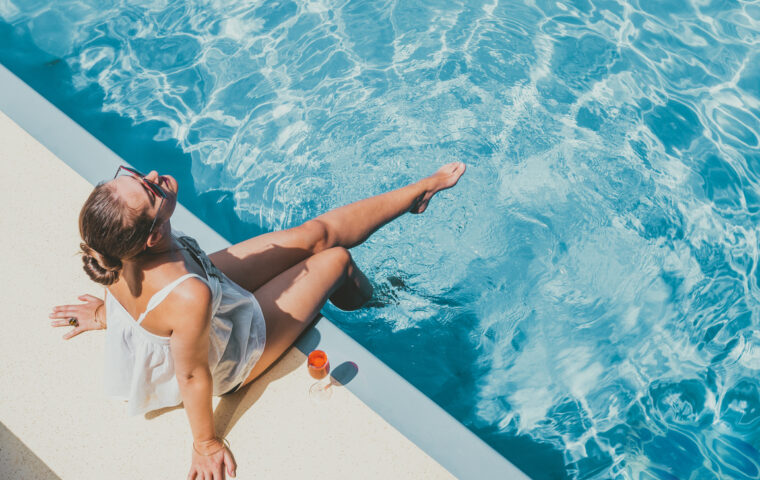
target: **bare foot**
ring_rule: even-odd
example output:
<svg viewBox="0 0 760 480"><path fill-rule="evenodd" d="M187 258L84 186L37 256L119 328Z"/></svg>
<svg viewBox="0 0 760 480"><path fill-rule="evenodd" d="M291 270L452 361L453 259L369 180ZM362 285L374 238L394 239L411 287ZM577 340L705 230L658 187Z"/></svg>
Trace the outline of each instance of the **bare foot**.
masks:
<svg viewBox="0 0 760 480"><path fill-rule="evenodd" d="M410 212L414 214L419 214L425 211L431 198L439 191L453 187L458 181L466 169L466 165L462 162L453 162L443 166L432 175L420 181L425 187L425 191L413 202Z"/></svg>

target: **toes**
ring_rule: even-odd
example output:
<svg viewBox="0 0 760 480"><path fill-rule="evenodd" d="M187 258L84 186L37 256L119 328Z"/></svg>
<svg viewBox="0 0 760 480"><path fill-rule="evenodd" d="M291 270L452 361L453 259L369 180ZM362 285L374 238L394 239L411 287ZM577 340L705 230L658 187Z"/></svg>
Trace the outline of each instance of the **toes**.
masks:
<svg viewBox="0 0 760 480"><path fill-rule="evenodd" d="M459 173L464 171L466 165L462 162L453 162L445 166L446 170L449 175L459 174Z"/></svg>
<svg viewBox="0 0 760 480"><path fill-rule="evenodd" d="M457 162L454 167L452 171L452 175L457 175L455 176L460 177L464 172L466 168L466 165L462 162Z"/></svg>
<svg viewBox="0 0 760 480"><path fill-rule="evenodd" d="M445 181L446 186L443 188L449 188L455 185L463 174L466 168L464 162L456 162L446 166L450 167Z"/></svg>

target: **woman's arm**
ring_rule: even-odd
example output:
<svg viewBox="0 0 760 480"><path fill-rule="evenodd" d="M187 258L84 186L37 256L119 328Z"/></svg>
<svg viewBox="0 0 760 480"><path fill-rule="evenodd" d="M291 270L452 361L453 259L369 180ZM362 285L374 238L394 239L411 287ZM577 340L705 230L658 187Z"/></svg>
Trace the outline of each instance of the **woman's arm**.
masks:
<svg viewBox="0 0 760 480"><path fill-rule="evenodd" d="M175 367L175 373L194 439L193 462L189 478L194 479L196 474L201 478L208 474L209 479L212 474L222 478L223 465L227 465L228 474L233 475L234 464L229 453L216 436L213 418L212 402L213 384L208 362L212 294L206 284L196 279L190 279L175 290L174 312L170 321L172 330L170 345Z"/></svg>

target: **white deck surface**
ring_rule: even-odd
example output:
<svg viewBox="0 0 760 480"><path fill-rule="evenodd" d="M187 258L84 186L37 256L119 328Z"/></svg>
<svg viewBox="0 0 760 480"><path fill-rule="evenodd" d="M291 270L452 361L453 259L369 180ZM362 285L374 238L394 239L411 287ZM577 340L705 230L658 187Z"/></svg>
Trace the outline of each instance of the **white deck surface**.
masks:
<svg viewBox="0 0 760 480"><path fill-rule="evenodd" d="M4 310L0 340L0 479L185 479L190 465L191 433L183 408L128 418L122 403L104 396L102 384L103 332L88 332L65 342L61 337L68 328L50 328L48 315L53 305L76 302L76 296L87 293L102 297L102 287L91 282L83 272L79 253L78 213L91 185L0 112L0 163L4 188L0 193L0 248L3 254L0 288ZM267 375L236 394L222 400L214 398L217 432L227 436L238 464L238 479L280 479L303 478L334 479L396 479L453 478L448 472L345 388L338 387L328 403L316 406L307 401L307 388L313 381L307 374L304 356L294 347Z"/></svg>

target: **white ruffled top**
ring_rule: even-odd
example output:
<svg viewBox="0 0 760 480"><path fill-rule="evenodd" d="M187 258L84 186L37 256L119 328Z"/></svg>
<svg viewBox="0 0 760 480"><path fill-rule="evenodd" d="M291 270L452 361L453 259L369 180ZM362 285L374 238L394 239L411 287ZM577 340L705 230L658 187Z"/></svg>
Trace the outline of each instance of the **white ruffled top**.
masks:
<svg viewBox="0 0 760 480"><path fill-rule="evenodd" d="M262 311L255 297L227 277L213 265L194 239L175 230L173 233L178 241L204 268L206 279L194 273L183 275L156 292L149 301L145 311L135 320L110 292L106 294L105 307L107 323L105 353L104 383L106 394L127 401L127 414L135 415L160 408L180 404L182 400L175 374L173 357L171 353L170 338L156 335L144 329L141 324L145 317L169 295L175 287L190 278L196 277L207 283L212 293L212 316L210 332L209 366L212 373L214 395L220 395L228 392L243 382L263 352L266 336L266 329Z"/></svg>

